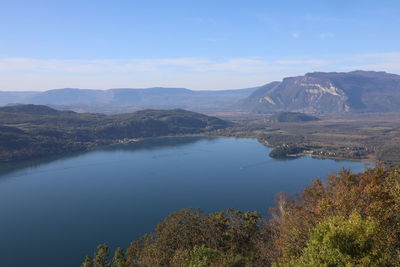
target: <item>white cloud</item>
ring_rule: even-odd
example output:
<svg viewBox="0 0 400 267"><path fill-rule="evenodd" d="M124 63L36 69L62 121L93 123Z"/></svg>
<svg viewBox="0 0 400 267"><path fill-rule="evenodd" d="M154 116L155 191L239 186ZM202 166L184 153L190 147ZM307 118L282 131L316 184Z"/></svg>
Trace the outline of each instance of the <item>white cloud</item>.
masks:
<svg viewBox="0 0 400 267"><path fill-rule="evenodd" d="M331 62L325 60L309 59L296 59L292 60L278 60L275 62L281 65L311 65L317 67L327 65Z"/></svg>
<svg viewBox="0 0 400 267"><path fill-rule="evenodd" d="M342 69L347 70L361 69L364 70L372 70L383 71L400 74L400 52L395 52L391 53L379 53L363 54L352 57L352 62Z"/></svg>
<svg viewBox="0 0 400 267"><path fill-rule="evenodd" d="M359 60L380 60L399 61L400 59L400 52L391 52L387 53L374 53L362 54L354 56L354 59Z"/></svg>
<svg viewBox="0 0 400 267"><path fill-rule="evenodd" d="M334 34L332 33L326 32L328 33L320 33L319 36L321 39L326 39L335 37L334 36Z"/></svg>
<svg viewBox="0 0 400 267"><path fill-rule="evenodd" d="M291 37L292 35L292 38L296 39L300 38L300 33L292 33Z"/></svg>
<svg viewBox="0 0 400 267"><path fill-rule="evenodd" d="M86 74L104 72L112 73L116 72L120 73L133 72L147 72L170 71L175 71L179 69L183 71L230 71L237 72L260 71L264 70L269 65L266 61L254 58L236 58L224 60L212 60L205 58L195 58L171 58L149 59L135 59L127 60L113 59L91 60L65 60L47 59L17 58L0 58L0 72L5 73L15 72L46 73L69 73Z"/></svg>
<svg viewBox="0 0 400 267"><path fill-rule="evenodd" d="M203 58L172 58L150 59L133 59L129 60L113 59L89 60L68 60L46 59L18 58L0 58L0 72L7 72L26 71L38 73L41 72L55 72L78 73L86 73L106 71L109 72L155 71L162 67L187 66L195 66L208 63L208 60Z"/></svg>
<svg viewBox="0 0 400 267"><path fill-rule="evenodd" d="M215 20L210 18L205 18L197 17L199 18L194 18L191 20L197 24L203 25L210 24L215 24Z"/></svg>
<svg viewBox="0 0 400 267"><path fill-rule="evenodd" d="M261 58L251 57L220 59L213 59L200 57L174 58L126 59L101 59L85 60L79 59L73 60L51 59L15 58L0 58L0 90L44 90L55 88L71 87L104 89L122 87L140 88L157 86L176 87L185 87L195 89L207 89L212 90L250 87L260 85L289 76L302 75L307 72L320 71L348 71L357 69L383 71L395 73L400 73L400 52L383 53L340 56L334 55L317 58L301 57L296 57L268 60Z"/></svg>
<svg viewBox="0 0 400 267"><path fill-rule="evenodd" d="M216 42L220 39L213 37L207 37L199 39L202 41L212 42Z"/></svg>
<svg viewBox="0 0 400 267"><path fill-rule="evenodd" d="M213 71L227 71L232 72L230 71L237 72L262 72L266 70L271 67L268 62L267 62L263 60L252 58L233 58L235 59L230 59L225 61L219 62L215 62L207 66L207 69Z"/></svg>
<svg viewBox="0 0 400 267"><path fill-rule="evenodd" d="M327 16L326 14L322 15L307 14L303 16L298 17L301 19L305 21L316 23L351 23L355 21L354 19L344 18L343 17Z"/></svg>
<svg viewBox="0 0 400 267"><path fill-rule="evenodd" d="M194 57L192 58L169 58L147 59L133 59L69 60L47 59L17 58L0 58L0 90L44 90L52 88L73 87L84 88L96 88L103 89L119 87L143 87L162 86L185 87L197 89L213 89L236 88L260 85L269 80L265 77L267 72L271 72L273 68L265 61L254 58L235 58L223 60L213 60L205 58Z"/></svg>

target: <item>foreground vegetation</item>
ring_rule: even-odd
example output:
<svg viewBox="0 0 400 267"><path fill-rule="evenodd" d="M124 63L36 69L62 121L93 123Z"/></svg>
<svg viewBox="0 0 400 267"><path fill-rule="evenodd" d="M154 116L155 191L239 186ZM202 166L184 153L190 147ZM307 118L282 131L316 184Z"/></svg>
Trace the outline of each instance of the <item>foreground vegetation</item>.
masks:
<svg viewBox="0 0 400 267"><path fill-rule="evenodd" d="M188 209L172 213L157 226L154 233L144 235L141 239L132 242L125 252L118 247L111 260L107 245L101 244L93 257L86 257L82 267L94 267L173 266L272 266L276 267L307 266L400 266L400 169L389 169L379 166L357 174L344 169L337 174L329 176L325 184L317 179L298 196L294 198L281 194L277 196L276 207L270 210L270 216L264 219L258 212L243 212L231 210L209 214L204 214L198 210Z"/></svg>

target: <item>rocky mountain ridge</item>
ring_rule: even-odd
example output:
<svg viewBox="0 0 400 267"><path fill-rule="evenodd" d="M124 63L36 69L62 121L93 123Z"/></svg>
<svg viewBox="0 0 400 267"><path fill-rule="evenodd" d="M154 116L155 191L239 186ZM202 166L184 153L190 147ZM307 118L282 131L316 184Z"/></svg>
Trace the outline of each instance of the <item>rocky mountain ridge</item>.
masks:
<svg viewBox="0 0 400 267"><path fill-rule="evenodd" d="M354 71L346 73L335 72L327 73L320 72L308 73L302 76L284 78L281 82L273 82L262 86L245 99L241 101L241 105L244 110L253 112L264 113L282 111L291 111L313 113L331 113L354 112L395 112L400 111L400 75L390 74L384 72L362 71Z"/></svg>
<svg viewBox="0 0 400 267"><path fill-rule="evenodd" d="M0 91L0 105L6 105L12 103L47 105L57 109L72 110L79 112L106 113L110 114L131 112L144 109L185 109L202 113L231 112L272 113L284 111L322 114L339 113L384 112L400 112L400 75L371 71L353 71L351 72L318 72L308 73L302 76L290 77L285 78L281 81L275 81L259 87L233 90L197 91L184 88L165 88L159 87L143 89L135 89L125 88L104 90L67 88L51 90L40 92L10 92Z"/></svg>

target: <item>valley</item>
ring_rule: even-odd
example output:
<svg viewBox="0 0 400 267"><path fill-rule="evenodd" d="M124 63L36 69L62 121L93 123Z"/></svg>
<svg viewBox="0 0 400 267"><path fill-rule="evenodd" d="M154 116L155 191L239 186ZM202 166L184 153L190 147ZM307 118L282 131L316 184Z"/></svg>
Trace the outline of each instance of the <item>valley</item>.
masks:
<svg viewBox="0 0 400 267"><path fill-rule="evenodd" d="M400 130L400 76L384 72L364 71L350 72L320 72L308 73L302 76L284 78L281 82L272 82L260 87L235 90L209 91L195 91L183 88L114 89L106 90L72 89L68 88L41 92L0 92L0 122L0 162L24 160L34 157L57 155L67 152L89 151L94 148L117 143L128 143L141 138L167 136L202 135L224 137L249 137L258 139L263 144L275 147L272 156L281 157L307 155L343 159L370 160L381 161L393 166L400 162L399 150Z"/></svg>
<svg viewBox="0 0 400 267"><path fill-rule="evenodd" d="M128 1L57 1L5 0L0 3L0 212L0 267L400 267L400 1Z"/></svg>
<svg viewBox="0 0 400 267"><path fill-rule="evenodd" d="M319 116L320 119L315 121L283 122L279 122L269 121L270 116L264 115L253 116L232 114L221 116L221 118L235 122L237 126L218 131L223 133L228 136L247 137L255 138L265 145L275 147L277 157L285 157L289 154L298 156L307 155L330 158L345 159L364 160L382 162L390 166L397 165L400 163L400 158L398 154L400 150L400 117L398 113L389 113L373 114L342 114Z"/></svg>
<svg viewBox="0 0 400 267"><path fill-rule="evenodd" d="M124 114L109 115L60 111L41 105L19 105L0 108L0 162L9 162L61 155L66 153L87 151L114 144L126 144L148 138L171 136L194 136L254 138L264 145L274 147L270 155L279 158L306 156L352 160L361 160L382 162L390 166L399 165L400 158L397 152L400 148L400 119L397 113L331 114L333 115L312 116L300 113L286 112L270 115L243 113L216 113L209 116L185 110L147 110Z"/></svg>

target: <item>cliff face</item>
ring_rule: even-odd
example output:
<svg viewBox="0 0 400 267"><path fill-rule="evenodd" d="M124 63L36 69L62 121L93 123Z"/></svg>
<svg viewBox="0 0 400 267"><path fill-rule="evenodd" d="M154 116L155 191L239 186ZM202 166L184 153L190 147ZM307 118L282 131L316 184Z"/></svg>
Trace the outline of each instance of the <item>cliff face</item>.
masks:
<svg viewBox="0 0 400 267"><path fill-rule="evenodd" d="M241 102L242 107L247 110L255 112L294 111L317 113L365 112L381 112L400 111L400 76L383 72L356 71L345 73L320 73L322 72L309 73L303 76L285 78L280 82L275 82L262 86Z"/></svg>

